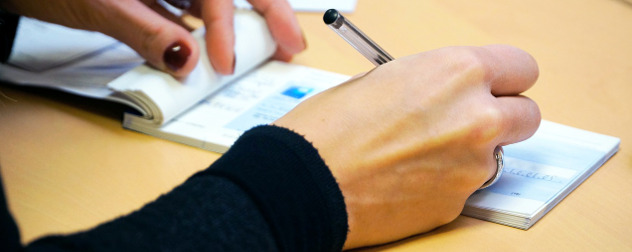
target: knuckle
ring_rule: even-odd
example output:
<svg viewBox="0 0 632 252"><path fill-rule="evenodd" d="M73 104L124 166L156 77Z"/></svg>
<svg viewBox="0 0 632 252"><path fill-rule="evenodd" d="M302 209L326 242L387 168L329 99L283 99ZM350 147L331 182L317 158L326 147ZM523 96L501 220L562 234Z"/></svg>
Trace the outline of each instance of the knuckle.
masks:
<svg viewBox="0 0 632 252"><path fill-rule="evenodd" d="M459 48L459 50L452 59L450 63L454 73L460 73L468 77L468 79L475 80L487 80L489 77L490 67L485 61L481 53L471 48Z"/></svg>
<svg viewBox="0 0 632 252"><path fill-rule="evenodd" d="M500 134L505 120L501 109L495 106L490 105L478 107L476 113L477 113L473 123L472 131L470 133L471 142L475 143L479 143L485 146L490 142L497 138Z"/></svg>
<svg viewBox="0 0 632 252"><path fill-rule="evenodd" d="M143 38L142 41L141 45L144 50L150 50L156 43L159 39L160 35L163 33L164 27L165 26L159 26L149 23L138 27L139 31L138 31L140 35L139 37Z"/></svg>
<svg viewBox="0 0 632 252"><path fill-rule="evenodd" d="M135 32L136 36L135 37L139 40L137 46L138 46L137 51L147 60L154 64L155 64L161 61L162 54L157 52L161 52L164 50L160 44L160 39L165 30L164 26L155 25L150 23L146 23L137 27Z"/></svg>

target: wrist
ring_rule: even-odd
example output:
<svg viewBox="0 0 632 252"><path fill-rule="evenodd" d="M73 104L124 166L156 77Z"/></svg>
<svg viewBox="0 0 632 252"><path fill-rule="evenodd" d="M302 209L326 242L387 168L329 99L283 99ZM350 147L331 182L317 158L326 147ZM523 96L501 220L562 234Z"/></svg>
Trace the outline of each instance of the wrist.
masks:
<svg viewBox="0 0 632 252"><path fill-rule="evenodd" d="M0 63L3 63L7 61L11 53L17 29L19 19L18 15L8 12L7 12L2 8L5 6L1 6L0 9ZM0 2L1 3L5 2Z"/></svg>

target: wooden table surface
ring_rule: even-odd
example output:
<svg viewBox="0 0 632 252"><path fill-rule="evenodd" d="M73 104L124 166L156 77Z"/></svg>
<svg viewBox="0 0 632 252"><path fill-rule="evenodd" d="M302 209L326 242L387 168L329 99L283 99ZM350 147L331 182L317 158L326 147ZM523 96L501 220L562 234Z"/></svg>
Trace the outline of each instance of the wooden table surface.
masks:
<svg viewBox="0 0 632 252"><path fill-rule="evenodd" d="M471 1L460 0L412 1L401 0L381 1L359 0L356 11L345 15L396 58L441 47L459 45L511 44L530 52L540 64L540 77L535 87L525 93L539 104L544 119L621 138L620 151L534 226L526 231L461 216L453 222L434 231L366 250L418 251L423 250L438 251L534 251L632 251L632 94L632 3L622 0L547 1L543 0ZM52 91L16 87L2 84L0 99L0 160L2 176L10 207L21 228L23 242L28 242L44 234L70 232L85 229L138 208L180 183L196 171L206 168L219 154L198 149L122 129L121 120L123 107ZM297 13L310 48L293 59L295 63L350 75L370 70L372 65L322 23L322 13Z"/></svg>

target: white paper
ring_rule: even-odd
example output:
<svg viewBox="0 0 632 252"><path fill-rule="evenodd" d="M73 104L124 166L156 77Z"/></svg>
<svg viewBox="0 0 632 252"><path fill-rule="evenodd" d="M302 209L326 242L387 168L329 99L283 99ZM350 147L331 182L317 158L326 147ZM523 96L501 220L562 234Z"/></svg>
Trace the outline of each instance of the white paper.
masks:
<svg viewBox="0 0 632 252"><path fill-rule="evenodd" d="M144 61L137 53L127 46L109 37L99 33L69 28L25 17L21 17L11 56L7 64L0 64L0 79L15 84L45 87L64 91L84 96L115 101L140 109L136 105L115 95L113 91L107 87L107 83L124 73L144 62Z"/></svg>
<svg viewBox="0 0 632 252"><path fill-rule="evenodd" d="M314 0L288 0L293 10L297 11L308 12L324 12L329 9L336 9L341 12L346 13L350 13L354 11L356 6L356 0L322 0L318 1ZM245 0L235 0L234 3L236 7L241 8L251 8L251 5Z"/></svg>
<svg viewBox="0 0 632 252"><path fill-rule="evenodd" d="M124 127L189 145L218 152L225 152L244 131L258 125L270 123L285 114L301 102L319 92L347 80L348 76L302 66L274 61L272 61L235 81L217 93L201 101L192 108L161 127L150 125L137 117L130 115L126 115Z"/></svg>
<svg viewBox="0 0 632 252"><path fill-rule="evenodd" d="M234 24L236 36L235 41L235 49L236 57L235 74L228 76L217 75L211 67L206 54L205 42L203 38L203 28L194 33L200 47L200 60L193 72L184 79L178 81L170 75L143 64L144 60L137 55L131 48L109 37L99 33L73 29L32 19L24 18L20 21L16 43L9 64L0 64L0 79L16 84L48 87L90 97L115 101L133 107L157 124L167 121L230 81L268 59L274 52L276 45L263 19L253 11L245 10L236 10Z"/></svg>
<svg viewBox="0 0 632 252"><path fill-rule="evenodd" d="M198 41L201 57L195 69L184 79L177 79L168 74L145 65L140 66L126 73L107 85L117 91L133 96L138 100L147 102L138 106L144 106L144 111L151 111L146 117L154 123L159 125L168 121L197 102L244 73L254 68L269 58L275 51L276 45L263 18L254 11L238 10L235 14L234 26L236 33L235 49L236 61L234 74L225 76L217 74L212 68L206 54L203 29L197 30L193 35Z"/></svg>
<svg viewBox="0 0 632 252"><path fill-rule="evenodd" d="M505 167L499 181L490 187L476 192L468 200L463 214L521 228L528 228L553 207L597 169L618 150L620 139L543 120L540 127L532 137L524 141L504 147Z"/></svg>
<svg viewBox="0 0 632 252"><path fill-rule="evenodd" d="M43 22L32 18L25 17L21 17L19 23L11 54L9 58L8 62L23 69L39 72L70 63L84 57L89 57L94 54L109 47L115 46L118 42L110 37L98 32L84 31L70 28L55 24Z"/></svg>

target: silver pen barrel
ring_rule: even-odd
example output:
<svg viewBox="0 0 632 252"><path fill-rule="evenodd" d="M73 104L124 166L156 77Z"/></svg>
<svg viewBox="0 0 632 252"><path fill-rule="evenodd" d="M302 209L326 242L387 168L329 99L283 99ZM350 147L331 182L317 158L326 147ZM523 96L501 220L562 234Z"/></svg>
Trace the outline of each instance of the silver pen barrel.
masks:
<svg viewBox="0 0 632 252"><path fill-rule="evenodd" d="M367 36L359 29L348 20L343 17L336 9L331 9L326 11L323 17L325 23L371 62L377 66L385 63L394 59L393 57Z"/></svg>

